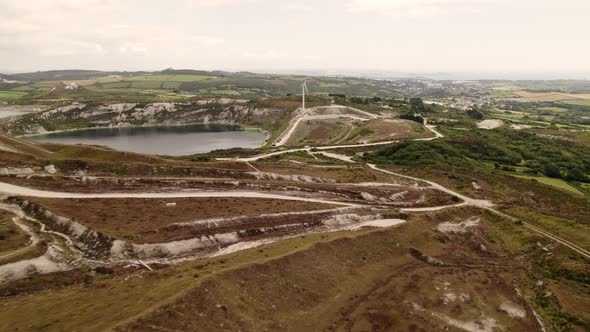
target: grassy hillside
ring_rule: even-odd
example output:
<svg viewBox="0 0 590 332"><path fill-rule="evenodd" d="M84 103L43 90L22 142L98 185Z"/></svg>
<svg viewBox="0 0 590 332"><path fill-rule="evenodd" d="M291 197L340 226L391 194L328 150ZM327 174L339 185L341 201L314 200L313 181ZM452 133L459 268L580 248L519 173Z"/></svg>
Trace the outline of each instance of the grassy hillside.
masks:
<svg viewBox="0 0 590 332"><path fill-rule="evenodd" d="M588 305L583 297L562 299L573 291L588 294L583 285L588 269L588 262L565 254L561 248L552 248L550 255L533 243L540 241L545 242L518 225L470 208L415 217L410 223L391 229L307 235L221 257L203 259L152 272L144 272L132 277L104 271L89 278L84 271L68 274L73 284L58 283L59 275L46 277L45 286L51 288L52 292L35 292L26 296L5 296L2 300L5 309L0 314L0 328L98 331L103 330L148 331L166 329L215 331L232 329L250 331L289 328L294 330L319 329L354 329L387 330L394 326L410 329L438 330L448 323L445 317L456 317L461 322L489 317L508 330L537 330L538 326L531 311L513 289L518 289L553 329L588 328L588 314L575 308ZM464 220L471 216L486 221L462 236L438 232L433 229L439 222ZM497 308L507 300L526 311L525 319L511 318ZM469 295L475 302L443 305L444 292ZM0 286L0 292L30 292L35 285L24 283ZM426 257L435 257L441 265L426 263ZM533 286L540 277L546 286ZM555 296L542 297L550 289ZM552 274L542 274L547 265ZM487 251L475 249L483 243Z"/></svg>

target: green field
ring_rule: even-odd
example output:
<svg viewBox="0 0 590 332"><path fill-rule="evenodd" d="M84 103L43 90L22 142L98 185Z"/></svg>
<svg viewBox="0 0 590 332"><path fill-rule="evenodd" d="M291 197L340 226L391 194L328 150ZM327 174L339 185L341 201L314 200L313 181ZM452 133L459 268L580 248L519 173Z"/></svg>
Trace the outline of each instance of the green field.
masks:
<svg viewBox="0 0 590 332"><path fill-rule="evenodd" d="M107 89L113 89L124 88L128 88L131 86L132 82L112 82L114 83L110 83L102 84L103 87Z"/></svg>
<svg viewBox="0 0 590 332"><path fill-rule="evenodd" d="M590 99L586 100L568 100L562 102L570 105L585 106L590 106Z"/></svg>
<svg viewBox="0 0 590 332"><path fill-rule="evenodd" d="M67 71L60 73L27 73L15 75L23 82L31 82L14 90L17 86L5 90L22 92L27 91L31 94L27 99L34 99L38 101L42 98L57 84L62 81L66 83L76 82L88 91L76 91L76 98L86 98L91 99L108 95L110 99L129 100L136 98L138 93L145 95L146 90L157 90L161 92L180 91L196 95L217 96L230 96L259 97L282 96L296 93L300 91L300 84L306 78L298 75L281 75L246 73L222 73L191 70L177 70L169 69L151 74L144 72L95 72L78 74ZM309 77L307 83L309 88L314 95L340 94L351 96L373 97L372 96L400 98L404 95L388 82L379 80L326 77Z"/></svg>
<svg viewBox="0 0 590 332"><path fill-rule="evenodd" d="M582 195L584 194L569 184L565 181L560 179L545 177L530 176L522 175L513 175L521 178L532 179L533 179L541 183L549 185L557 188L563 190Z"/></svg>
<svg viewBox="0 0 590 332"><path fill-rule="evenodd" d="M567 108L557 107L540 107L542 108L538 108L538 110L547 111L557 112L560 113L568 111L568 109Z"/></svg>
<svg viewBox="0 0 590 332"><path fill-rule="evenodd" d="M158 89L162 87L163 82L159 81L133 81L131 85L132 88L141 89Z"/></svg>
<svg viewBox="0 0 590 332"><path fill-rule="evenodd" d="M100 78L93 84L85 85L85 87L93 91L108 90L112 90L139 89L143 90L147 89L156 90L171 90L178 89L182 83L189 82L197 82L216 79L212 76L198 75L139 75L137 76L109 77ZM49 84L45 83L44 87L48 87Z"/></svg>
<svg viewBox="0 0 590 332"><path fill-rule="evenodd" d="M22 86L15 88L11 89L11 91L22 91L26 92L34 90L34 88L30 86Z"/></svg>
<svg viewBox="0 0 590 332"><path fill-rule="evenodd" d="M494 90L504 91L517 90L518 88L517 86L506 84L500 84L493 87Z"/></svg>
<svg viewBox="0 0 590 332"><path fill-rule="evenodd" d="M535 125L540 126L551 126L551 121L542 121L531 119L523 119L522 117L506 115L502 114L493 114L492 118L504 120L512 123L521 124ZM555 126L559 128L577 128L574 126L560 123L556 123ZM579 127L588 127L585 125L576 125Z"/></svg>
<svg viewBox="0 0 590 332"><path fill-rule="evenodd" d="M114 78L113 77L103 78L99 79L99 82L107 82L132 81L132 82L139 81L152 81L165 82L169 81L176 82L187 82L202 81L215 78L211 76L199 75L141 75L139 76L134 76Z"/></svg>
<svg viewBox="0 0 590 332"><path fill-rule="evenodd" d="M343 83L322 83L319 85L323 88L338 88L343 87L347 84Z"/></svg>
<svg viewBox="0 0 590 332"><path fill-rule="evenodd" d="M167 81L168 82L164 82L162 86L163 89L178 89L181 84L181 82L177 82Z"/></svg>
<svg viewBox="0 0 590 332"><path fill-rule="evenodd" d="M517 98L518 96L518 95L502 90L498 91L495 91L491 92L489 96L492 98Z"/></svg>
<svg viewBox="0 0 590 332"><path fill-rule="evenodd" d="M0 91L0 100L12 100L19 99L25 95L27 94L25 92L15 91Z"/></svg>

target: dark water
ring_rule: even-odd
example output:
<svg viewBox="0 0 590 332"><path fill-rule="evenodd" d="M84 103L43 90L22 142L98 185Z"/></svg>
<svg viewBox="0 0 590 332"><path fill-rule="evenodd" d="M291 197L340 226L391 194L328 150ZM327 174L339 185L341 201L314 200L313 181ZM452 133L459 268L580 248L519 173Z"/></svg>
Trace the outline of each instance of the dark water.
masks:
<svg viewBox="0 0 590 332"><path fill-rule="evenodd" d="M169 155L174 156L208 152L214 150L240 147L245 148L259 148L266 138L264 134L254 131L240 131L239 126L219 124L200 124L197 125L154 127L108 128L83 129L72 131L50 133L46 134L27 137L28 140L65 144L82 144L107 146L119 150L150 154Z"/></svg>

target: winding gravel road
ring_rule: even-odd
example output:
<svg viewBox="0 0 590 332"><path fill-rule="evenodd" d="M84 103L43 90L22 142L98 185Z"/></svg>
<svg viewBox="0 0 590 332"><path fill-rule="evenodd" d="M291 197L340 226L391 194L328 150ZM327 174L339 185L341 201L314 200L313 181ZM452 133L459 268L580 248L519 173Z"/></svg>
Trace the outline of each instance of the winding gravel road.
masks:
<svg viewBox="0 0 590 332"><path fill-rule="evenodd" d="M251 191L203 191L163 192L125 193L75 193L40 190L0 182L0 193L9 196L24 196L46 198L79 198L83 199L94 198L255 198L285 200L311 202L356 207L360 205L336 201L308 198L303 197L263 193Z"/></svg>
<svg viewBox="0 0 590 332"><path fill-rule="evenodd" d="M190 191L155 193L73 193L39 190L0 182L0 193L11 196L27 196L49 198L183 198L206 197L258 198L312 202L351 207L358 207L361 205L335 201L275 194L271 194L249 191L204 191L194 192ZM422 208L405 208L400 210L407 212L421 212L436 211L452 207L465 206L473 206L484 209L513 220L517 219L502 212L495 210L491 201L470 198L435 182L393 172L376 166L372 164L366 164L371 168L377 171L419 182L427 183L430 187L457 197L463 201L457 204ZM399 141L388 141L374 143L301 148L278 151L247 158L232 158L218 159L246 162L254 161L272 156L291 152L304 151L318 153L337 159L352 163L355 162L348 156L325 152L315 152L343 148L349 148L392 144ZM523 223L525 227L539 234L564 245L585 257L590 258L590 252L572 243L546 231L538 228L528 223ZM419 141L432 140L445 137L433 127L425 122L426 128L433 132L434 137L413 140ZM388 182L381 185L390 185Z"/></svg>
<svg viewBox="0 0 590 332"><path fill-rule="evenodd" d="M349 118L355 120L364 121L368 121L372 119L366 118L348 114L337 114L315 115L308 115L304 114L304 115L297 117L290 126L273 145L278 147L285 145L301 122L304 121L321 120L330 119L345 118Z"/></svg>
<svg viewBox="0 0 590 332"><path fill-rule="evenodd" d="M404 208L400 211L407 212L422 212L437 211L448 208L463 206L474 206L485 209L496 214L515 221L518 219L497 210L493 208L494 204L488 200L474 199L461 194L435 182L410 176L397 173L380 168L373 164L366 164L373 169L388 174L413 180L414 181L427 183L433 188L457 197L463 201L455 205L449 205L432 207L416 208ZM352 148L357 147L385 145L400 142L398 141L381 142L365 144L341 145L327 146L311 148L303 148L284 150L246 158L224 159L227 160L244 161L245 162L254 161L276 155L293 152L302 151L311 152L312 149L320 151L342 148ZM555 241L569 248L587 258L590 258L590 252L582 247L539 228L523 221L523 225L530 230ZM414 139L416 141L428 141L445 137L437 130L435 126L428 124L428 119L425 119L425 127L431 131L435 137ZM322 152L323 155L351 163L355 162L350 157L333 153L328 153Z"/></svg>

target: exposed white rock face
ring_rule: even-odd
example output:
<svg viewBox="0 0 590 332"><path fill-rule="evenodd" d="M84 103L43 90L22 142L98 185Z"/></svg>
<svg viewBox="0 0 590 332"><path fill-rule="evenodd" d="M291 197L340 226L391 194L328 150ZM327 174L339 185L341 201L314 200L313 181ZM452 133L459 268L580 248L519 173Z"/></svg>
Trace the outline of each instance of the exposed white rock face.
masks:
<svg viewBox="0 0 590 332"><path fill-rule="evenodd" d="M280 174L267 172L249 172L248 174L255 176L258 180L283 180L299 182L320 183L334 183L335 180L326 178L295 174L289 175Z"/></svg>
<svg viewBox="0 0 590 332"><path fill-rule="evenodd" d="M81 87L80 86L79 84L75 82L72 82L65 85L67 86L63 87L67 90L76 90Z"/></svg>
<svg viewBox="0 0 590 332"><path fill-rule="evenodd" d="M98 106L91 106L76 102L69 105L60 107L35 114L33 118L36 122L30 125L25 123L13 122L13 126L8 128L7 132L17 134L41 134L47 132L46 128L36 123L48 122L54 124L61 124L79 120L91 127L120 127L166 125L176 125L200 123L224 123L233 124L252 117L262 117L273 116L287 111L278 109L260 108L246 104L248 100L218 99L211 99L194 102L167 102L143 104L133 103L121 103L105 104Z"/></svg>
<svg viewBox="0 0 590 332"><path fill-rule="evenodd" d="M526 317L526 310L520 306L516 304L509 301L506 301L500 305L498 309L508 314L510 317L515 318L519 318L521 319Z"/></svg>
<svg viewBox="0 0 590 332"><path fill-rule="evenodd" d="M45 172L50 173L48 174L53 174L57 173L57 171L56 167L52 164L48 165L44 167Z"/></svg>
<svg viewBox="0 0 590 332"><path fill-rule="evenodd" d="M445 222L438 224L436 228L439 231L443 233L467 233L468 229L479 225L480 223L480 218L474 217L459 223Z"/></svg>
<svg viewBox="0 0 590 332"><path fill-rule="evenodd" d="M173 241L164 243L144 244L135 244L120 240L115 240L112 245L110 251L111 257L116 258L125 258L132 257L147 258L170 257L190 252L197 249L210 247L214 246L231 244L239 242L239 237L237 232L217 234L184 240Z"/></svg>
<svg viewBox="0 0 590 332"><path fill-rule="evenodd" d="M164 111L173 112L177 111L177 105L174 103L152 103L154 104L149 104L143 109L138 109L136 110L141 112L143 116L151 116L155 115Z"/></svg>
<svg viewBox="0 0 590 332"><path fill-rule="evenodd" d="M324 221L324 225L337 227L338 226L346 226L359 223L372 221L378 218L375 216L361 216L357 214L342 214L338 215L335 215L329 218Z"/></svg>
<svg viewBox="0 0 590 332"><path fill-rule="evenodd" d="M0 168L0 175L22 175L35 174L34 170L28 167L6 167L4 168Z"/></svg>
<svg viewBox="0 0 590 332"><path fill-rule="evenodd" d="M87 106L85 104L77 103L79 102L75 102L70 105L56 108L48 111L46 111L40 114L39 117L43 119L47 119L53 115L68 112L77 108L82 109Z"/></svg>
<svg viewBox="0 0 590 332"><path fill-rule="evenodd" d="M126 112L136 107L137 104L133 103L121 103L117 104L110 104L98 106L97 108L91 108L82 112L78 115L81 118L89 118L106 114L111 113L115 113L121 115L121 113Z"/></svg>
<svg viewBox="0 0 590 332"><path fill-rule="evenodd" d="M56 257L61 256L58 251L60 250L53 246L49 246L47 252L43 255L35 258L22 260L0 266L0 282L15 280L28 276L36 274L43 274L70 269L66 264L60 262Z"/></svg>

